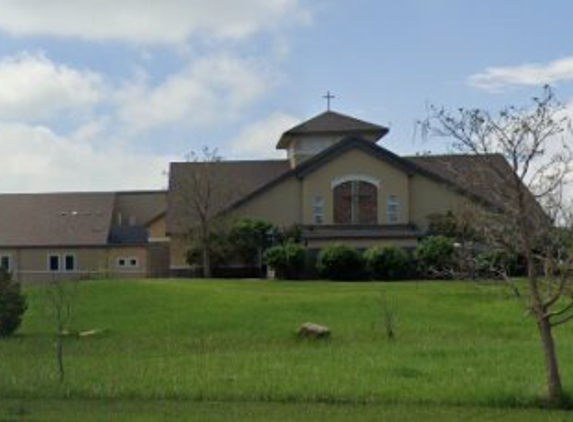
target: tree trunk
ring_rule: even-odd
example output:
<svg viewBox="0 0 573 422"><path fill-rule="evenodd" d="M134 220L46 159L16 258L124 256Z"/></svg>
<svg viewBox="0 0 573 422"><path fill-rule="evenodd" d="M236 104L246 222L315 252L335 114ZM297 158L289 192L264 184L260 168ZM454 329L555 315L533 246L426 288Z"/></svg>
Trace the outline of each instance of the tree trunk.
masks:
<svg viewBox="0 0 573 422"><path fill-rule="evenodd" d="M58 334L56 342L56 357L59 377L59 381L62 382L64 381L65 373L64 369L63 352L63 335L61 331Z"/></svg>
<svg viewBox="0 0 573 422"><path fill-rule="evenodd" d="M533 232L525 216L527 211L524 205L523 194L520 188L519 195L520 216L522 232L521 236L525 247L525 255L527 264L528 280L530 292L532 300L532 310L535 316L540 337L544 358L547 386L548 401L551 406L559 407L563 404L564 394L559 369L556 348L550 320L546 315L546 308L543 304L543 300L540 292L536 267L533 252L531 234Z"/></svg>
<svg viewBox="0 0 573 422"><path fill-rule="evenodd" d="M540 316L537 323L540 336L544 355L546 374L548 393L548 398L551 405L559 406L563 403L564 395L559 369L556 348L550 321L546 317Z"/></svg>
<svg viewBox="0 0 573 422"><path fill-rule="evenodd" d="M203 257L203 277L206 278L211 278L211 267L209 245L204 245L203 248L202 259Z"/></svg>
<svg viewBox="0 0 573 422"><path fill-rule="evenodd" d="M210 239L209 232L210 234L210 229L206 221L202 221L201 228L202 257L203 273L203 278L211 278L211 270L210 247Z"/></svg>

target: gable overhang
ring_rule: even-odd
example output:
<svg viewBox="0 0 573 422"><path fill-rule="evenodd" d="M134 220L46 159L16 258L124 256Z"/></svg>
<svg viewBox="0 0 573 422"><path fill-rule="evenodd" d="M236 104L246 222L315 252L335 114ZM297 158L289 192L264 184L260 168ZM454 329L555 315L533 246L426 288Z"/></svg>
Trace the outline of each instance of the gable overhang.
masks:
<svg viewBox="0 0 573 422"><path fill-rule="evenodd" d="M294 169L298 178L303 178L314 172L327 163L351 150L360 150L381 160L401 170L409 176L412 176L416 171L411 162L405 160L386 149L372 142L356 136L350 136L343 139L338 143L328 148L307 160L299 165Z"/></svg>
<svg viewBox="0 0 573 422"><path fill-rule="evenodd" d="M399 156L388 150L372 142L357 136L349 136L305 161L294 168L284 173L222 210L220 214L228 213L253 199L263 194L271 188L288 179L293 178L300 180L318 170L324 165L336 158L351 150L357 149L375 157L399 169L411 177L417 175L427 178L435 182L446 186L456 193L469 199L473 202L497 212L503 211L501 207L496 205L487 199L464 188L452 181L423 168L408 160Z"/></svg>
<svg viewBox="0 0 573 422"><path fill-rule="evenodd" d="M343 131L338 130L326 131L316 131L300 133L295 131L288 131L283 134L276 145L276 149L288 149L291 143L298 138L309 135L320 136L325 136L340 135L344 138L349 137L360 137L364 135L373 135L374 140L370 142L376 142L388 134L389 129L384 127L380 127L379 128Z"/></svg>

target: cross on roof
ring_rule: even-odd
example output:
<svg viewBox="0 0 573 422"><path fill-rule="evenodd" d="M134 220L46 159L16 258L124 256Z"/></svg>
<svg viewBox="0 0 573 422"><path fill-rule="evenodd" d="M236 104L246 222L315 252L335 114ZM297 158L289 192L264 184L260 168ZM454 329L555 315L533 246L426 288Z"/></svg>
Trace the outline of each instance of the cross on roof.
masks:
<svg viewBox="0 0 573 422"><path fill-rule="evenodd" d="M322 97L325 98L327 102L327 110L330 111L331 109L331 100L335 98L336 97L329 92L331 91L327 91L327 94Z"/></svg>

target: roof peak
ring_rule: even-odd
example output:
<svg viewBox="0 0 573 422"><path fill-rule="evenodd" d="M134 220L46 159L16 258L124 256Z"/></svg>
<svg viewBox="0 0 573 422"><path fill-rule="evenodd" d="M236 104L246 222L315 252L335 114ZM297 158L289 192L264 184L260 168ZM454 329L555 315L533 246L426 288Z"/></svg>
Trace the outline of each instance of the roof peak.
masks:
<svg viewBox="0 0 573 422"><path fill-rule="evenodd" d="M277 149L286 149L294 137L315 134L334 134L349 135L353 134L357 135L367 133L375 135L376 139L380 139L388 133L389 129L383 126L365 121L336 111L327 110L291 128L283 133L277 145Z"/></svg>

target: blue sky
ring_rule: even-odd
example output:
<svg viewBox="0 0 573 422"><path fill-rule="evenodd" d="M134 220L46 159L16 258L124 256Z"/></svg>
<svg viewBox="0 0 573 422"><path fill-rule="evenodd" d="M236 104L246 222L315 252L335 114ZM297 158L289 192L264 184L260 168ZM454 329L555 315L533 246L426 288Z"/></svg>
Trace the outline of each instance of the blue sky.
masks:
<svg viewBox="0 0 573 422"><path fill-rule="evenodd" d="M150 188L165 187L168 163L206 145L217 148L225 158L281 158L273 148L281 131L326 109L322 96L329 89L336 95L333 109L392 128L382 144L403 155L423 150L445 151L448 143L443 140L422 141L415 131L415 121L424 117L429 103L450 107L473 106L495 109L507 104L524 105L546 82L554 86L561 101L569 103L573 95L573 31L569 21L573 13L573 3L567 1L417 0L386 1L298 0L173 0L153 1L121 0L0 0L0 184L1 192Z"/></svg>

